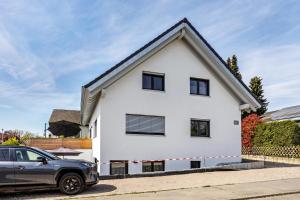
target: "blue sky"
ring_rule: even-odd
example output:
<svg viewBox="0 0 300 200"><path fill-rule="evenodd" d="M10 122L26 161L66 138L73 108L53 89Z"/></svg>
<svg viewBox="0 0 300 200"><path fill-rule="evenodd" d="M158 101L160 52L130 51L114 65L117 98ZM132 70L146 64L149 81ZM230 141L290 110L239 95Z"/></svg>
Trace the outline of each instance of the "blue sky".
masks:
<svg viewBox="0 0 300 200"><path fill-rule="evenodd" d="M237 54L244 81L248 84L250 78L256 75L263 76L265 93L270 102L269 110L300 104L300 1L282 0L263 0L209 1L191 0L179 1L165 0L157 1L153 0L147 1L95 1L89 0L75 1L37 1L23 0L18 1L2 0L0 4L0 129L19 129L31 131L35 133L42 133L44 124L48 120L53 108L79 109L81 86L88 82L181 19L186 16L191 22L218 52L225 59L233 54Z"/></svg>

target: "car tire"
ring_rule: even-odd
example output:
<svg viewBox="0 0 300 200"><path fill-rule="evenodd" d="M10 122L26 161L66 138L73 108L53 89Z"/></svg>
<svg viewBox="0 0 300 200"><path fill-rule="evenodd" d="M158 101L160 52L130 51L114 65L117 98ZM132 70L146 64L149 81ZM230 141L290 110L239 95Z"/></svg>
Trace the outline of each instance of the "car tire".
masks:
<svg viewBox="0 0 300 200"><path fill-rule="evenodd" d="M85 187L85 184L82 177L79 174L75 173L65 173L61 178L59 182L59 188L62 193L69 195L74 195L79 193L83 191Z"/></svg>

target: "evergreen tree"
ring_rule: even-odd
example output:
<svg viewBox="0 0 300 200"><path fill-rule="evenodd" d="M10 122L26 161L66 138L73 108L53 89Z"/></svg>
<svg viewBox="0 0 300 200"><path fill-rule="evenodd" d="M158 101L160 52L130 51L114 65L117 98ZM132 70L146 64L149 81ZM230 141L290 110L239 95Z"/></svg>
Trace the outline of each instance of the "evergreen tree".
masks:
<svg viewBox="0 0 300 200"><path fill-rule="evenodd" d="M232 70L237 78L242 79L242 76L239 70L238 63L238 61L236 55L233 55L231 60L231 64L230 66Z"/></svg>
<svg viewBox="0 0 300 200"><path fill-rule="evenodd" d="M231 67L231 58L229 56L227 59L227 63L228 67L232 68Z"/></svg>
<svg viewBox="0 0 300 200"><path fill-rule="evenodd" d="M261 102L262 105L261 108L257 109L256 113L261 116L262 115L267 111L267 108L268 104L267 100L264 96L264 91L262 87L263 87L262 82L262 78L257 76L255 76L250 80L249 87L254 95L256 95L257 99Z"/></svg>

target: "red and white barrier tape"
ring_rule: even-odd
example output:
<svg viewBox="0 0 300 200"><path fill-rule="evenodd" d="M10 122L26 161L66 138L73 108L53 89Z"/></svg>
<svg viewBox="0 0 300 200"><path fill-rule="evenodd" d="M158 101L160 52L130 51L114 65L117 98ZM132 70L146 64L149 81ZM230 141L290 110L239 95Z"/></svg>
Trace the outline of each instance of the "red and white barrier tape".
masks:
<svg viewBox="0 0 300 200"><path fill-rule="evenodd" d="M222 155L220 156L205 156L187 157L173 158L169 158L158 160L143 160L121 161L114 161L114 163L125 163L123 162L130 163L134 163L134 164L146 162L166 161L177 161L188 160L205 159L214 159L223 158L221 159L228 158L237 158L242 157L241 155L233 156L228 156ZM112 162L107 161L105 162L99 162L98 164L104 165L105 164L109 164Z"/></svg>

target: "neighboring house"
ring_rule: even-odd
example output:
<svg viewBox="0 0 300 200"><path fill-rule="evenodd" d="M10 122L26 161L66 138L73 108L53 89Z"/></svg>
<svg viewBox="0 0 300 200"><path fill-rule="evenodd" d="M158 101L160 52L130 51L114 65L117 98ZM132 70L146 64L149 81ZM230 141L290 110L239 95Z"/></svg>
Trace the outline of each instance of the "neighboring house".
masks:
<svg viewBox="0 0 300 200"><path fill-rule="evenodd" d="M82 125L88 125L93 137L93 155L101 162L107 162L111 164L100 164L100 175L118 174L127 173L132 174L157 171L167 171L214 166L220 163L229 162L241 162L241 157L209 159L204 159L203 156L241 156L241 110L248 109L256 110L260 105L252 94L242 81L236 78L222 59L190 23L187 19L183 19L137 51L89 83L82 87L81 110L81 119ZM198 157L192 160L171 161L167 158Z"/></svg>
<svg viewBox="0 0 300 200"><path fill-rule="evenodd" d="M265 121L274 121L291 120L297 122L300 126L300 105L296 105L298 106L293 106L284 108L274 111L268 112L265 114L264 114L262 119Z"/></svg>
<svg viewBox="0 0 300 200"><path fill-rule="evenodd" d="M89 132L87 127L83 126L81 126L80 119L80 111L76 110L55 109L53 109L49 121L49 126L48 130L55 136L59 136L63 135L65 137L78 136L83 138L87 137L89 138L90 137Z"/></svg>

